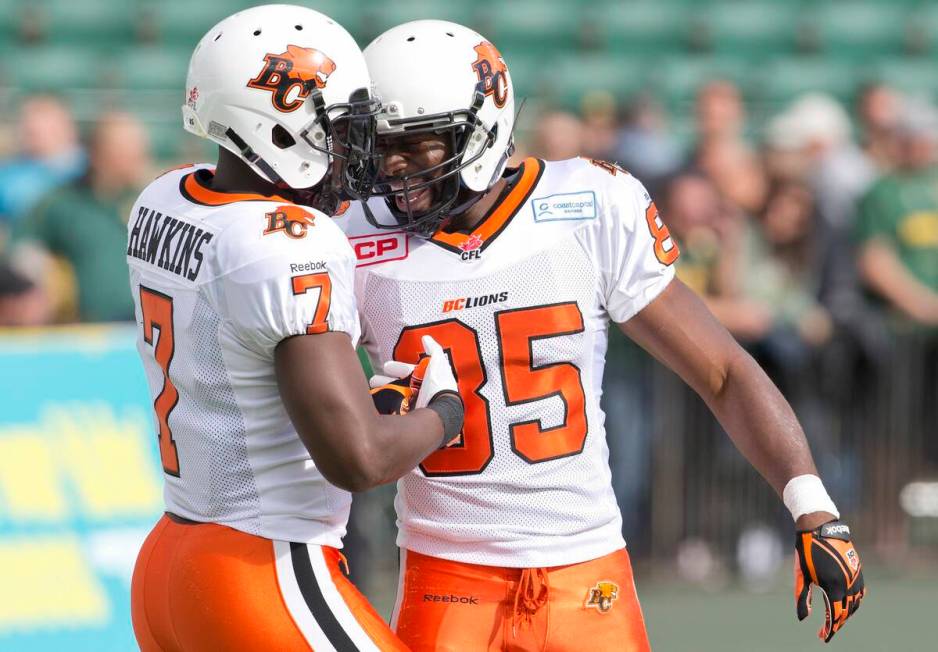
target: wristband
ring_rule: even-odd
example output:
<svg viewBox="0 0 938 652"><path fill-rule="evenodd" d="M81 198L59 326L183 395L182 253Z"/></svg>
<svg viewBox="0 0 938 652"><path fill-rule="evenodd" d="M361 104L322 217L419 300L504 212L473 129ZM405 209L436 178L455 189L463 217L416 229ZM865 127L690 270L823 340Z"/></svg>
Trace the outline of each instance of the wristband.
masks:
<svg viewBox="0 0 938 652"><path fill-rule="evenodd" d="M455 393L448 391L439 393L430 400L426 407L434 411L441 419L444 431L440 448L444 447L459 435L463 429L464 408L461 398Z"/></svg>
<svg viewBox="0 0 938 652"><path fill-rule="evenodd" d="M827 512L839 519L839 512L827 492L820 478L816 475L806 474L795 477L788 481L783 491L783 502L792 514L792 518L796 520L803 515L818 512Z"/></svg>

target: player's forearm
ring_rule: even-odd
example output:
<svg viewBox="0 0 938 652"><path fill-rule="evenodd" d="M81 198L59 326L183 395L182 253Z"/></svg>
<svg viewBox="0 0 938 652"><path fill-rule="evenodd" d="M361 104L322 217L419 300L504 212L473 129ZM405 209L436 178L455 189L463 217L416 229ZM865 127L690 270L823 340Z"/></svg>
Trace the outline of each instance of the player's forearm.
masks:
<svg viewBox="0 0 938 652"><path fill-rule="evenodd" d="M676 280L656 299L629 321L619 325L623 332L678 374L701 396L727 431L739 450L781 495L787 481L798 475L815 474L815 467L803 432L791 408L778 390L752 358L739 345L707 309L700 299L681 282Z"/></svg>
<svg viewBox="0 0 938 652"><path fill-rule="evenodd" d="M816 470L807 440L793 410L777 388L753 359L741 349L728 363L723 382L714 387L713 392L703 397L738 449L780 495L790 478L806 474L816 474Z"/></svg>
<svg viewBox="0 0 938 652"><path fill-rule="evenodd" d="M369 435L370 445L374 453L370 467L370 482L375 486L395 481L413 469L420 461L439 448L443 439L444 429L440 417L430 409L420 408L404 416L379 415L376 430Z"/></svg>
<svg viewBox="0 0 938 652"><path fill-rule="evenodd" d="M361 492L396 480L411 470L424 458L439 447L443 438L443 428L440 418L430 409L421 409L405 416L385 416L372 414L367 418L351 418L347 413L343 419L335 419L333 427L320 429L313 434L298 429L300 436L323 475L334 485L351 492Z"/></svg>

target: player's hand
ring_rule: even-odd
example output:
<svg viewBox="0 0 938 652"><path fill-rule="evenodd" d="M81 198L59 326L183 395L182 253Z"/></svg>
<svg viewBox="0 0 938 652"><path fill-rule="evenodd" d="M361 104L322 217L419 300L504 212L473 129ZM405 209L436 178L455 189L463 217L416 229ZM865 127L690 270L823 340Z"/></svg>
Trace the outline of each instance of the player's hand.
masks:
<svg viewBox="0 0 938 652"><path fill-rule="evenodd" d="M374 375L368 380L371 387L370 391L377 413L385 415L404 415L410 411L415 392L411 385L411 378L409 374L403 378L397 378L385 375Z"/></svg>
<svg viewBox="0 0 938 652"><path fill-rule="evenodd" d="M860 559L851 541L849 527L836 519L810 531L800 531L796 534L795 589L796 610L799 620L803 620L811 613L811 585L816 585L821 589L826 608L825 623L819 633L821 639L828 642L858 608L866 592Z"/></svg>
<svg viewBox="0 0 938 652"><path fill-rule="evenodd" d="M383 368L385 375L375 375L370 380L371 392L377 411L382 414L405 414L412 409L424 407L434 398L443 393L459 394L448 355L431 336L423 336L422 341L426 355L415 365L393 360L386 362Z"/></svg>

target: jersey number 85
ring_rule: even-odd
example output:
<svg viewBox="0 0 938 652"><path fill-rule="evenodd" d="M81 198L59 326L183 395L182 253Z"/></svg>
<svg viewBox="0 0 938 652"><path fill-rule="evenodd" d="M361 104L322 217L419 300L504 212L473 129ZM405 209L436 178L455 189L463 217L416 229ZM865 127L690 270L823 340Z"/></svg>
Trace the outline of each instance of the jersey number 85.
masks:
<svg viewBox="0 0 938 652"><path fill-rule="evenodd" d="M505 406L509 407L559 396L565 407L565 419L561 425L545 429L537 419L510 424L511 447L514 453L529 463L538 463L578 454L583 450L587 433L585 398L580 369L570 362L563 362L534 366L532 343L537 340L581 333L584 329L582 315L575 301L541 306L500 311L494 314L499 348L498 372L501 376ZM476 474L484 470L494 456L489 400L479 392L489 379L484 365L477 331L460 320L449 320L408 327L403 330L393 352L393 359L411 363L417 363L422 352L421 337L431 335L451 356L459 390L466 407L464 428L460 442L430 455L420 465L421 470L429 477Z"/></svg>

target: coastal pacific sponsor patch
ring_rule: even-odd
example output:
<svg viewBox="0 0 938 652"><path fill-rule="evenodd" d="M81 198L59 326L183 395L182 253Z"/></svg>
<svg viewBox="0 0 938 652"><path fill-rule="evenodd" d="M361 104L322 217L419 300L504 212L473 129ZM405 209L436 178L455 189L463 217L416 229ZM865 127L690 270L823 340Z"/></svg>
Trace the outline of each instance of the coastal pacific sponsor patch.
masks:
<svg viewBox="0 0 938 652"><path fill-rule="evenodd" d="M532 200L535 222L541 222L563 220L583 220L596 218L597 213L595 192L591 191L556 194Z"/></svg>

